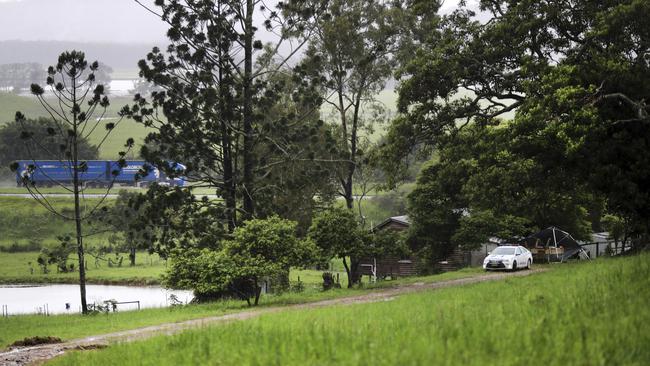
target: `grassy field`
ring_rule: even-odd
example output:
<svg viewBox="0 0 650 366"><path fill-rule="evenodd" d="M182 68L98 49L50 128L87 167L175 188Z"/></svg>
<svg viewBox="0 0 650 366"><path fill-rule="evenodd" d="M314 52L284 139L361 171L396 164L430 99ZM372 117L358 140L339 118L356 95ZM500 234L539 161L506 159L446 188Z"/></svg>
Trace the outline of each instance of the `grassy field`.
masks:
<svg viewBox="0 0 650 366"><path fill-rule="evenodd" d="M142 125L130 120L125 119L117 126L102 145L100 149L100 158L105 159L118 159L118 151L123 151L125 142L129 137L134 138L137 145L133 152L135 157L139 152L139 147L147 133L147 129ZM21 111L27 118L50 117L42 107L35 97L27 96L20 96L9 93L0 93L0 125L13 120L15 116L15 111ZM104 118L110 118L109 122L117 122L118 114L119 110L125 105L132 103L132 97L110 97L111 103ZM106 130L103 128L97 128L89 137L91 143L97 145L104 138Z"/></svg>
<svg viewBox="0 0 650 366"><path fill-rule="evenodd" d="M99 284L153 285L160 283L160 275L165 271L166 262L155 254L149 254L145 252L138 252L136 256L136 266L132 267L128 264L127 254L120 254L124 257L122 267L109 267L106 260L97 261L98 267L93 256L87 255L88 266L86 273L88 283ZM51 273L43 274L36 262L39 252L4 253L0 251L0 284L31 283L78 283L78 273L56 273L54 266L50 267ZM302 281L306 286L321 286L323 270L295 269L290 272L290 280L294 282ZM347 284L347 276L340 260L333 260L333 273L338 273L342 285ZM109 254L103 258L111 258L113 262L117 262L115 255ZM76 253L70 256L70 263L76 263Z"/></svg>
<svg viewBox="0 0 650 366"><path fill-rule="evenodd" d="M161 309L145 309L138 311L130 311L89 316L73 315L58 315L52 316L22 315L0 318L0 350L20 338L35 336L55 336L64 339L71 339L168 322L172 322L208 316L212 316L240 310L247 308L244 301L220 301L211 304L191 305ZM283 305L303 303L362 294L377 288L384 288L412 282L434 282L474 276L482 272L474 268L433 276L405 278L400 280L380 282L374 285L366 285L361 288L350 289L344 288L321 292L319 284L311 281L323 281L316 276L316 271L296 271L291 274L292 280L300 276L302 281L306 282L305 290L301 292L291 292L278 295L263 295L260 300L261 306Z"/></svg>
<svg viewBox="0 0 650 366"><path fill-rule="evenodd" d="M463 365L645 365L650 359L650 334L643 325L650 323L650 254L634 257L554 266L555 270L532 276L403 296L389 302L296 311L265 315L255 319L186 332L173 336L162 336L135 343L115 345L100 351L76 352L54 360L51 365L182 365L201 364L224 365Z"/></svg>
<svg viewBox="0 0 650 366"><path fill-rule="evenodd" d="M36 250L41 246L55 243L57 236L75 232L73 222L53 215L40 204L33 199L18 197L0 197L0 247L7 247L11 245L29 246ZM56 209L68 216L73 215L74 201L64 197L55 197L47 199ZM105 235L97 235L86 238L89 245L105 243L107 239ZM88 207L93 207L98 201L92 197L82 201Z"/></svg>

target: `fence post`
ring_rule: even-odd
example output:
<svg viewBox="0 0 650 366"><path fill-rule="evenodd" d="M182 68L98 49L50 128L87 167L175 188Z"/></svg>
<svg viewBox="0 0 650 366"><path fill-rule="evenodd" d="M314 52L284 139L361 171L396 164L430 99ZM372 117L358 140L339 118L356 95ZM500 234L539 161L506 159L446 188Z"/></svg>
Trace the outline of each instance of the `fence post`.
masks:
<svg viewBox="0 0 650 366"><path fill-rule="evenodd" d="M597 258L599 254L599 250L600 242L597 241L596 244L596 254L595 258Z"/></svg>

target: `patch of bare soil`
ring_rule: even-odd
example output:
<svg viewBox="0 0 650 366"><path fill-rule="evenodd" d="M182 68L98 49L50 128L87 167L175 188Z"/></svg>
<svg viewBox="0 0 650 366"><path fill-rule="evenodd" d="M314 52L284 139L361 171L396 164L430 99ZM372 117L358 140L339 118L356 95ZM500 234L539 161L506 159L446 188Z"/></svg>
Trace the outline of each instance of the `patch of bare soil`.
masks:
<svg viewBox="0 0 650 366"><path fill-rule="evenodd" d="M27 337L22 340L16 341L10 345L10 348L24 347L33 346L44 344L62 343L61 339L57 337L47 336L35 336L33 337Z"/></svg>
<svg viewBox="0 0 650 366"><path fill-rule="evenodd" d="M33 345L15 348L0 354L0 365L15 366L34 364L39 364L47 360L58 356L69 350L82 350L102 348L106 347L112 342L128 342L143 339L162 334L171 335L187 329L228 322L246 320L264 314L290 310L323 307L337 305L347 305L391 300L399 295L443 288L503 279L509 277L518 277L540 272L544 270L533 270L508 273L488 273L466 278L430 283L420 282L391 288L372 291L362 295L334 299L302 304L254 309L231 314L197 319L174 323L167 323L124 331L88 337L69 341L61 343Z"/></svg>

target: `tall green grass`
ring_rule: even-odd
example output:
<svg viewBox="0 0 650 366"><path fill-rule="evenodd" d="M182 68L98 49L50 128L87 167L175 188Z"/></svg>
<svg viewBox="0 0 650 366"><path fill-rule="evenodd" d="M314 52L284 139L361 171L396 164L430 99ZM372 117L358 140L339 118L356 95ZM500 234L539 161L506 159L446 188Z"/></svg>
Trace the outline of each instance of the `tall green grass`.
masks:
<svg viewBox="0 0 650 366"><path fill-rule="evenodd" d="M403 296L391 301L369 304L294 311L265 315L256 319L186 332L175 336L162 336L136 343L115 345L102 351L76 352L52 361L54 365L284 365L646 365L650 359L650 333L646 328L650 320L650 254L635 257L556 266L555 270L536 275Z"/></svg>

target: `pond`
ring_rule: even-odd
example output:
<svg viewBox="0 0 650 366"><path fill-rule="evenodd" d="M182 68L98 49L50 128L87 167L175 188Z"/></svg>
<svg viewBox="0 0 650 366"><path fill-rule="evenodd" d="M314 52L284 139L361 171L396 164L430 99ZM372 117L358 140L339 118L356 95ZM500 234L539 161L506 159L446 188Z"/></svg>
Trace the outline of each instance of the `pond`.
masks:
<svg viewBox="0 0 650 366"><path fill-rule="evenodd" d="M0 285L0 308L9 315L46 313L51 314L79 313L81 309L79 285L56 284L58 285ZM123 304L117 304L117 311L137 310L138 306L144 308L164 307L170 305L170 296L174 295L180 302L185 303L191 301L193 297L191 291L175 290L169 290L154 286L124 286L102 285L86 285L87 304L100 303L107 300L114 300L119 303L130 302Z"/></svg>

